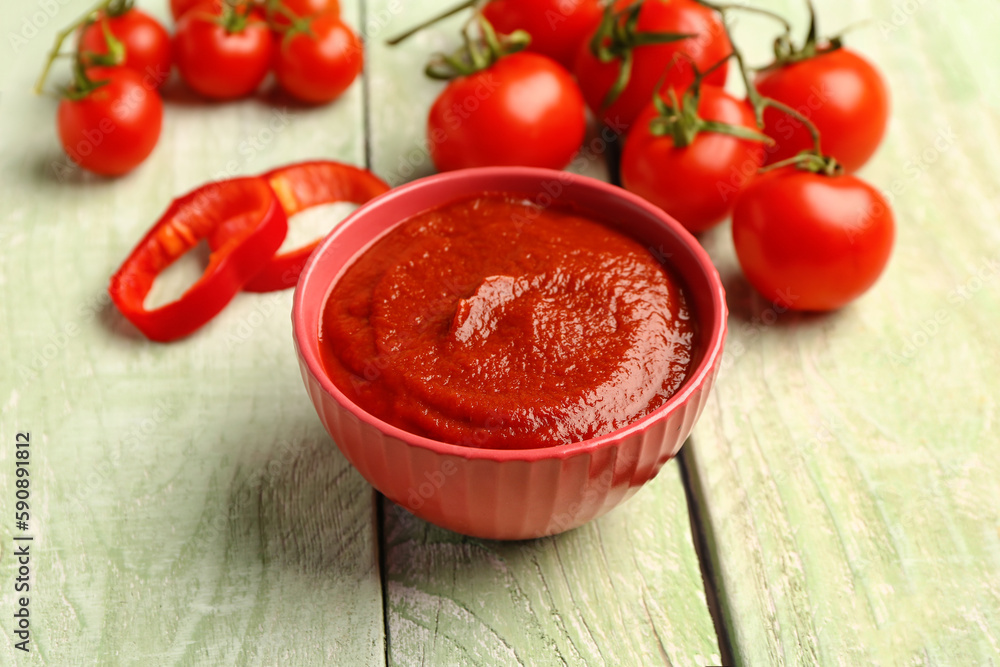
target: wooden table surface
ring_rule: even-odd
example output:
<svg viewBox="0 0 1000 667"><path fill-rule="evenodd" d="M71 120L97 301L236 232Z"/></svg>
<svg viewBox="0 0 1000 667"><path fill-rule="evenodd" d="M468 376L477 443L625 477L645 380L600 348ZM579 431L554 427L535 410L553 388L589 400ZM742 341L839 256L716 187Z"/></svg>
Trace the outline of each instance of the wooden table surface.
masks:
<svg viewBox="0 0 1000 667"><path fill-rule="evenodd" d="M175 85L169 94L162 139L148 162L125 178L104 181L66 167L53 132L55 102L28 92L56 30L87 8L87 0L0 0L0 557L0 664L341 664L1000 665L1000 464L997 403L1000 386L1000 52L1000 11L993 0L828 0L817 2L827 33L869 16L847 39L886 71L895 100L888 140L862 175L893 196L899 237L890 267L875 290L839 313L819 317L776 313L739 276L727 224L703 238L725 281L731 314L725 366L706 411L681 456L624 506L577 531L533 542L500 543L462 537L427 524L379 497L346 462L323 430L303 390L291 342L290 294L240 295L214 322L181 343L151 345L123 320L104 295L109 275L173 197L215 177L253 173L305 158L331 158L368 166L394 185L432 172L422 132L428 106L441 87L419 74L427 52L455 45L453 20L391 51L383 40L450 3L389 0L342 0L345 17L367 35L366 77L334 105L307 109L270 94L232 104L204 105ZM31 432L31 654L14 649L14 445L17 432ZM745 19L736 26L756 63L768 56L760 24ZM176 290L199 269L186 261L161 282L164 295ZM800 0L760 0L763 5L805 22ZM578 169L607 179L603 153L591 150ZM138 4L166 20L166 1Z"/></svg>

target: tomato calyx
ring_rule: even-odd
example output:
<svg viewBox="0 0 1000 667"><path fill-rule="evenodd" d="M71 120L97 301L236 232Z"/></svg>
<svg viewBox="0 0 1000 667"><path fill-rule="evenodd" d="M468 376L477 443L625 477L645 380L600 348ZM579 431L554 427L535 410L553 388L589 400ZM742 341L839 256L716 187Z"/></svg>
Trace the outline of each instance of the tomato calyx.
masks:
<svg viewBox="0 0 1000 667"><path fill-rule="evenodd" d="M263 5L269 28L283 36L282 46L286 45L294 36L303 34L315 40L316 36L310 27L317 16L301 16L283 4L282 0L266 0ZM275 19L279 16L288 21L288 25L283 25Z"/></svg>
<svg viewBox="0 0 1000 667"><path fill-rule="evenodd" d="M60 90L60 95L72 99L80 99L97 87L104 84L90 81L85 74L85 66L80 53L66 54L61 51L67 38L77 33L79 29L84 28L104 16L117 16L131 9L133 0L101 0L88 10L78 19L56 34L55 42L48 55L42 71L34 87L34 92L41 95L44 91L44 84L56 59L63 57L74 57L74 84L69 88ZM119 44L124 56L124 48L118 40L110 37ZM109 40L108 45L110 54L113 43ZM105 30L105 37L110 36L110 32Z"/></svg>
<svg viewBox="0 0 1000 667"><path fill-rule="evenodd" d="M450 54L438 53L433 55L425 70L426 76L438 80L449 80L470 75L489 68L505 56L524 50L530 44L531 38L527 31L517 30L507 35L501 35L496 32L492 25L481 13L477 12L463 27L462 31L464 46ZM473 30L473 26L478 28L478 37Z"/></svg>
<svg viewBox="0 0 1000 667"><path fill-rule="evenodd" d="M134 0L111 0L107 5L104 11L104 15L110 18L115 18L126 13L134 8Z"/></svg>
<svg viewBox="0 0 1000 667"><path fill-rule="evenodd" d="M764 127L763 113L767 107L772 107L793 118L805 126L811 135L813 147L785 160L780 161L759 170L765 172L784 167L793 166L801 170L833 177L845 173L843 168L835 158L824 154L821 148L821 139L819 131L811 120L796 110L774 99L763 97L755 86L741 51L735 45L731 37L728 25L723 22L727 36L734 45L731 57L736 60L746 91L747 101L753 108L758 129ZM783 17L770 11L742 5L713 3L706 0L695 0L700 4L720 13L725 17L726 12L730 10L748 11L770 17L782 23L785 33L777 39L790 43L791 26ZM815 46L816 25L815 13L811 0L807 0L811 16L810 34L807 43L811 40Z"/></svg>
<svg viewBox="0 0 1000 667"><path fill-rule="evenodd" d="M86 98L96 90L101 87L109 83L109 79L104 79L94 80L89 76L81 59L77 58L74 62L73 69L74 80L72 84L60 89L60 97L74 101L78 101Z"/></svg>
<svg viewBox="0 0 1000 667"><path fill-rule="evenodd" d="M87 66L118 66L125 62L126 53L124 44L114 36L110 28L109 20L110 15L110 8L108 13L102 13L96 20L100 25L106 46L106 53L81 52L80 57L86 62ZM84 23L82 29L86 30L94 21Z"/></svg>
<svg viewBox="0 0 1000 667"><path fill-rule="evenodd" d="M654 92L653 103L659 115L652 119L649 126L650 134L657 136L671 136L675 147L682 148L691 145L700 132L710 132L728 135L741 139L773 144L773 140L761 133L742 126L705 119L698 115L702 81L727 62L733 56L730 55L716 63L706 71L700 71L692 61L691 65L695 71L695 79L679 98L673 88L668 90L669 104L658 92ZM654 90L659 91L662 86L662 81Z"/></svg>
<svg viewBox="0 0 1000 667"><path fill-rule="evenodd" d="M809 31L803 44L799 47L794 44L789 30L777 37L774 43L774 62L760 69L760 71L767 71L817 57L837 50L843 47L843 34L837 35L821 41L818 36L817 17L812 0L806 0L810 17Z"/></svg>
<svg viewBox="0 0 1000 667"><path fill-rule="evenodd" d="M223 0L221 4L221 12L218 16L214 16L210 19L224 28L227 34L234 34L243 32L255 21L252 12L254 8L252 3L239 0Z"/></svg>
<svg viewBox="0 0 1000 667"><path fill-rule="evenodd" d="M639 15L645 0L638 0L623 9L616 11L611 3L605 7L601 22L590 42L589 47L592 53L601 63L607 64L619 60L618 76L602 101L602 107L606 109L620 96L629 83L633 62L633 50L638 47L670 43L696 36L688 33L644 32L637 30Z"/></svg>

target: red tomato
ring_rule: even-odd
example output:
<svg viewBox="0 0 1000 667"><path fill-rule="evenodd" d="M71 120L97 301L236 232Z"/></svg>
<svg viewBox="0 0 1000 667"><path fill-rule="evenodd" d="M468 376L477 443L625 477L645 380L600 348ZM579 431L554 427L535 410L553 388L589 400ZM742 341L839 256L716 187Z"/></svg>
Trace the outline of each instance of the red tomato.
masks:
<svg viewBox="0 0 1000 667"><path fill-rule="evenodd" d="M637 119L624 144L621 162L621 176L624 187L662 208L693 232L701 232L719 223L729 215L739 195L747 186L763 162L764 148L762 143L710 131L701 131L689 145L677 148L671 135L655 136L650 129L650 121L660 114L651 102ZM746 102L740 101L716 86L702 86L698 109L699 116L704 119L756 130L754 112Z"/></svg>
<svg viewBox="0 0 1000 667"><path fill-rule="evenodd" d="M483 14L500 34L508 34L520 29L526 31L532 38L528 50L546 55L572 71L580 45L590 38L601 19L603 8L601 0L492 0L483 8Z"/></svg>
<svg viewBox="0 0 1000 667"><path fill-rule="evenodd" d="M267 4L267 14L275 26L282 27L288 27L291 22L282 12L273 9L280 5L298 17L311 17L325 15L340 16L339 0L278 0Z"/></svg>
<svg viewBox="0 0 1000 667"><path fill-rule="evenodd" d="M78 48L82 54L107 54L107 46L104 33L104 22L115 38L122 42L125 51L124 60L120 65L134 70L153 86L160 87L169 77L171 66L171 53L170 38L164 27L152 17L137 9L132 9L116 17L106 18L102 15L97 21L87 26L81 35Z"/></svg>
<svg viewBox="0 0 1000 667"><path fill-rule="evenodd" d="M204 0L170 0L170 6L172 15L175 20L180 19L187 11L195 6L204 2Z"/></svg>
<svg viewBox="0 0 1000 667"><path fill-rule="evenodd" d="M361 71L363 64L363 47L355 33L335 15L324 15L311 20L310 33L299 33L282 43L277 50L274 68L278 82L288 93L303 101L314 103L325 103L337 98L347 89Z"/></svg>
<svg viewBox="0 0 1000 667"><path fill-rule="evenodd" d="M178 23L173 43L175 61L181 77L194 90L203 96L215 99L231 99L247 96L257 89L269 71L274 49L273 37L261 14L255 9L246 17L246 25L236 32L229 32L225 26L215 20L224 13L220 2L208 2L197 6L183 15Z"/></svg>
<svg viewBox="0 0 1000 667"><path fill-rule="evenodd" d="M58 107L57 124L61 143L68 156L83 168L102 175L114 176L126 173L138 165L152 152L160 135L163 112L162 100L154 87L144 85L143 78L134 70L122 67L98 68L88 70L88 76L94 81L109 81L79 100L63 99Z"/></svg>
<svg viewBox="0 0 1000 667"><path fill-rule="evenodd" d="M894 240L894 216L888 203L876 189L852 175L826 176L788 166L765 174L755 180L738 200L733 215L733 236L738 259L749 282L769 300L795 310L824 311L840 308L863 293L875 283L888 261Z"/></svg>
<svg viewBox="0 0 1000 667"><path fill-rule="evenodd" d="M889 92L881 74L865 59L849 49L842 48L809 59L760 73L755 81L760 93L792 107L810 119L821 133L822 152L837 159L849 173L855 171L865 164L878 148L887 127L890 105ZM777 142L768 153L768 164L780 161L812 147L813 143L807 128L800 122L770 107L765 113L765 132Z"/></svg>
<svg viewBox="0 0 1000 667"><path fill-rule="evenodd" d="M621 61L617 59L603 64L590 50L589 39L585 40L577 56L574 72L590 109L609 126L618 130L626 130L651 100L658 82L666 75L661 91L672 87L678 90L686 90L695 76L687 60L674 60L682 53L703 71L730 55L732 49L719 14L691 0L644 0L637 22L637 30L641 32L692 34L697 36L670 43L638 47L633 50L633 64L628 84L617 99L607 108L603 108L604 99L618 77ZM727 68L725 64L705 79L706 84L725 85ZM615 4L617 10L631 5L634 0L618 0Z"/></svg>
<svg viewBox="0 0 1000 667"><path fill-rule="evenodd" d="M443 171L469 167L519 165L560 169L567 165L582 143L586 124L583 97L569 73L555 61L539 54L520 52L504 57L487 69L451 81L432 105L428 121L429 150L437 169Z"/></svg>

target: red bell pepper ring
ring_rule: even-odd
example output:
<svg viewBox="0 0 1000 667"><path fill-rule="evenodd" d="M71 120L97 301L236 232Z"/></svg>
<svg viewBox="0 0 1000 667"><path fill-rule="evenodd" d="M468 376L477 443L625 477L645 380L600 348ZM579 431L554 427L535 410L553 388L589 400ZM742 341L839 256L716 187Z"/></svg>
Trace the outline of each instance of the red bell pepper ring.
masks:
<svg viewBox="0 0 1000 667"><path fill-rule="evenodd" d="M288 218L306 209L320 205L344 202L362 204L391 189L386 183L368 171L349 165L331 161L312 161L293 164L270 171L262 176L276 193ZM317 239L311 243L288 252L275 255L247 284L244 289L251 292L268 292L294 287L309 257L323 239Z"/></svg>
<svg viewBox="0 0 1000 667"><path fill-rule="evenodd" d="M287 219L280 202L266 180L249 176L205 185L173 201L168 209L135 248L111 279L109 295L123 315L151 340L165 342L189 335L213 318L268 261L280 247L287 232ZM208 241L211 251L208 264L201 278L177 300L151 310L145 309L144 302L158 274L204 239Z"/></svg>

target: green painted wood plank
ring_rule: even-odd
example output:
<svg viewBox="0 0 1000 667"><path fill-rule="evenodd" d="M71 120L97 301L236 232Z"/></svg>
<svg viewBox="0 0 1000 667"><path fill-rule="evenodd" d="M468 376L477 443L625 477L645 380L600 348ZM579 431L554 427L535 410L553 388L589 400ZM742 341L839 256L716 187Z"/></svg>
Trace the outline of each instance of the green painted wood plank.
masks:
<svg viewBox="0 0 1000 667"><path fill-rule="evenodd" d="M334 448L311 407L300 380L291 340L290 295L241 295L212 323L188 339L165 346L141 339L103 297L109 276L173 197L221 173L250 174L287 162L316 156L363 164L362 85L328 108L299 108L265 97L223 105L203 105L176 89L168 105L161 142L148 162L128 177L107 182L75 171L59 183L51 168L60 155L54 132L54 101L26 95L56 28L81 12L88 2L72 0L2 70L0 110L0 367L0 578L3 582L0 664L273 664L381 664L385 656L373 493ZM16 431L32 432L33 652L28 660L12 647L12 554L13 444ZM33 15L37 4L4 1L5 28ZM166 2L139 3L166 18ZM344 2L347 20L358 23L358 6Z"/></svg>
<svg viewBox="0 0 1000 667"><path fill-rule="evenodd" d="M622 507L594 523L564 535L532 542L502 543L465 538L430 525L385 500L385 567L389 661L395 664L645 664L703 665L719 663L719 647L707 606L678 467L669 463L657 479ZM459 21L451 21L392 50L384 46L384 39L442 8L444 3L409 3L394 16L390 8L401 6L388 0L374 0L368 4L368 16L392 16L379 33L370 33L368 71L371 88L371 159L377 173L396 184L434 171L423 145L427 110L442 85L424 80L420 72L430 51L453 48ZM573 168L606 179L602 150L594 150Z"/></svg>
<svg viewBox="0 0 1000 667"><path fill-rule="evenodd" d="M721 593L723 613L738 664L1000 665L1000 465L996 419L1000 372L997 330L1000 325L1000 195L995 176L1000 166L1000 98L994 64L1000 55L994 38L1000 23L994 2L950 4L878 1L817 2L826 26L833 30L869 15L876 22L851 34L847 41L867 54L886 71L894 94L894 114L887 143L863 175L879 187L894 192L899 242L887 273L873 292L842 312L827 316L776 315L740 278L727 226L704 238L726 281L732 313L726 367L684 458L690 470ZM760 4L781 9L797 3L774 1Z"/></svg>

